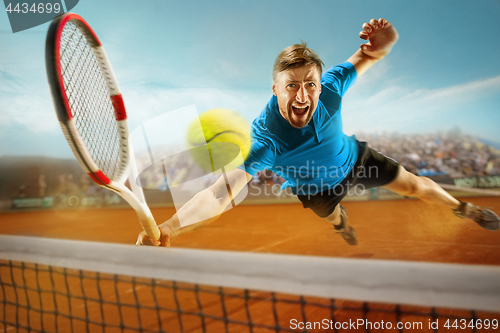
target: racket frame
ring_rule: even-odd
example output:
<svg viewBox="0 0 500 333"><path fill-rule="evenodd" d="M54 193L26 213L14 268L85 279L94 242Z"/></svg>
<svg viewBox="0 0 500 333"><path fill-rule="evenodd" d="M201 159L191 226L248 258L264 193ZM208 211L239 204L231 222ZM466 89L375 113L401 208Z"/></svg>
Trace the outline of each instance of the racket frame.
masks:
<svg viewBox="0 0 500 333"><path fill-rule="evenodd" d="M145 200L141 189L138 197L124 185L126 179L130 170L132 156L125 105L109 60L99 39L88 23L80 16L74 13L65 13L54 19L49 28L46 43L46 63L47 75L55 109L58 119L65 137L80 166L95 183L118 194L130 204L136 212L143 228L149 237L158 240L160 236L160 231ZM108 89L110 99L114 110L118 128L120 145L120 162L115 180L108 178L100 169L93 159L76 125L66 92L60 60L60 42L63 29L68 22L74 23L86 39L96 58ZM135 178L129 181L134 182Z"/></svg>

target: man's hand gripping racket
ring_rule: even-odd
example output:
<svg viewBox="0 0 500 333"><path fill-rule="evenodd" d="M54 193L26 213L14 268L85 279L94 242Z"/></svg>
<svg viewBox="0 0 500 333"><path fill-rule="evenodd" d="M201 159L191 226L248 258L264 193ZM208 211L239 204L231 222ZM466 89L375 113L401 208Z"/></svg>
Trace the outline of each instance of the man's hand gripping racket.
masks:
<svg viewBox="0 0 500 333"><path fill-rule="evenodd" d="M129 132L125 107L117 82L103 47L93 30L78 14L67 13L56 17L49 28L46 43L46 70L55 108L62 130L74 154L83 170L100 186L116 192L135 209L145 233L151 240L160 240L161 233L144 199L141 189L137 186L136 195L124 185L134 157L129 146Z"/></svg>

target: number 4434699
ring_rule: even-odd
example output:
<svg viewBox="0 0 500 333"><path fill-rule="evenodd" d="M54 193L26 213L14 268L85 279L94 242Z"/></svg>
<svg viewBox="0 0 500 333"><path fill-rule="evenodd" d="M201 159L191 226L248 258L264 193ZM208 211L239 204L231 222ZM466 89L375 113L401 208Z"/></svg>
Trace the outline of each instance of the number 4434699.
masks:
<svg viewBox="0 0 500 333"><path fill-rule="evenodd" d="M33 3L30 8L29 3L17 3L12 9L12 3L9 3L6 10L9 14L13 12L19 13L23 13L25 14L30 12L35 13L58 13L61 11L61 7L59 3L51 4L53 3L37 3L39 4Z"/></svg>
<svg viewBox="0 0 500 333"><path fill-rule="evenodd" d="M448 319L444 325L445 328L450 329L454 328L457 329L464 329L468 328L475 329L473 328L480 329L498 329L499 323L497 319L490 320L488 319L480 320L482 319L473 319L469 320L463 319L458 319L452 320Z"/></svg>

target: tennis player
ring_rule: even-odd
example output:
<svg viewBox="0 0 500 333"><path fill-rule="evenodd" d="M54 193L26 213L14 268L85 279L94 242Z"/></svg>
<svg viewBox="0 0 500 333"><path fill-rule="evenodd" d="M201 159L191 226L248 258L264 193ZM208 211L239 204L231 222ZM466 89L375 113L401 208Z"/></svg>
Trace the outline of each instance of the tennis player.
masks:
<svg viewBox="0 0 500 333"><path fill-rule="evenodd" d="M273 96L262 112L254 121L252 127L252 145L250 153L245 162L245 170L237 169L227 174L234 195L242 189L259 170L271 169L286 180L284 187L290 187L293 193L297 195L305 208L309 208L326 221L333 224L333 230L337 232L351 245L356 245L358 240L355 230L349 225L346 210L339 204L352 186L361 186L366 189L373 187L384 187L401 195L416 197L429 203L447 206L459 217L471 219L487 230L499 230L499 217L491 211L456 199L429 178L417 176L407 171L395 161L372 149L366 144L344 134L342 130L341 105L343 95L354 83L357 78L388 54L398 39L398 33L391 23L381 18L363 24L359 37L369 42L363 45L345 62L323 73L323 64L318 55L304 44L291 45L278 55L273 68ZM182 234L212 222L221 214L230 201L224 178L222 176L213 186L199 193L179 210L171 219L160 225L162 236L159 241L152 240L142 232L139 236L137 244L169 246L170 241ZM180 219L185 227L180 227Z"/></svg>

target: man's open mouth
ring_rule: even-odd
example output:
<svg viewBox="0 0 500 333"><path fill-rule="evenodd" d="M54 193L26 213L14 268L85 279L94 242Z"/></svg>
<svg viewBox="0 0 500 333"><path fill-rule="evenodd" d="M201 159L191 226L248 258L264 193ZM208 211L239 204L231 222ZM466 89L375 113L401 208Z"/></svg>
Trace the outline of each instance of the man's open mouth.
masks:
<svg viewBox="0 0 500 333"><path fill-rule="evenodd" d="M298 107L292 106L292 110L295 115L300 117L306 114L309 108L309 106Z"/></svg>

